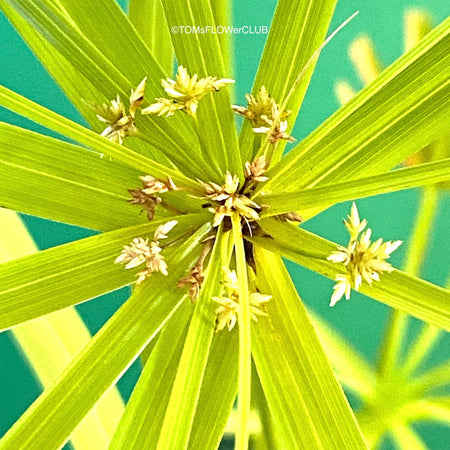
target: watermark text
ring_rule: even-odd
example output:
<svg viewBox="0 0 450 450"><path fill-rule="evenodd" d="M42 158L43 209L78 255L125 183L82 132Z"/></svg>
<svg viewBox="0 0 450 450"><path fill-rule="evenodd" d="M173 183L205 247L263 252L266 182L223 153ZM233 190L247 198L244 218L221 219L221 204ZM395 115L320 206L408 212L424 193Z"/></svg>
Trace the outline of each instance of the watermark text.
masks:
<svg viewBox="0 0 450 450"><path fill-rule="evenodd" d="M260 25L255 26L253 25L245 25L240 27L230 26L209 26L179 25L175 25L171 27L171 33L175 34L240 34L249 35L268 34L269 30L269 27L264 25L260 26Z"/></svg>

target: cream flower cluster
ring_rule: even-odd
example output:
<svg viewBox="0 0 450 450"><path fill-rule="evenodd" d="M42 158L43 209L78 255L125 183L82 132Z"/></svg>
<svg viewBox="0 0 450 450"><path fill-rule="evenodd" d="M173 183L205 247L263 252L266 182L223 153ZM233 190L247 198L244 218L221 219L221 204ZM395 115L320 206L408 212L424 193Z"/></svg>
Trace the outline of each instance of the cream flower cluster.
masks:
<svg viewBox="0 0 450 450"><path fill-rule="evenodd" d="M142 110L142 114L154 114L167 117L172 116L176 111L181 110L192 116L196 116L199 100L208 93L219 90L226 85L234 82L234 80L226 78L220 79L210 76L204 78L198 79L197 73L190 77L185 67L179 65L175 80L168 78L162 80L162 86L170 98L157 98L155 103Z"/></svg>
<svg viewBox="0 0 450 450"><path fill-rule="evenodd" d="M279 111L279 107L273 98L269 94L265 86L262 86L259 92L254 96L250 94L246 95L247 103L247 108L236 105L232 106L233 110L238 114L244 117L250 121L253 131L258 134L266 134L270 143L274 145L280 140L286 140L290 142L296 141L293 137L286 133L288 123L286 119L290 115L290 111Z"/></svg>
<svg viewBox="0 0 450 450"><path fill-rule="evenodd" d="M108 125L100 134L115 143L122 144L124 139L128 136L132 136L137 134L137 129L135 125L135 115L137 110L144 100L144 94L146 82L146 78L144 78L135 90L132 90L129 99L130 105L128 114L119 96L108 104L95 105L91 104L89 105L95 112L98 119Z"/></svg>
<svg viewBox="0 0 450 450"><path fill-rule="evenodd" d="M235 212L246 219L256 221L260 220L258 212L260 209L259 205L250 199L247 195L240 193L239 184L239 179L236 175L232 175L228 171L225 177L225 182L221 186L213 182L207 183L201 183L205 190L205 197L220 204L210 208L210 211L215 213L213 226L218 227L225 217L230 216Z"/></svg>
<svg viewBox="0 0 450 450"><path fill-rule="evenodd" d="M402 241L390 241L384 242L381 238L372 243L370 239L372 231L369 229L363 231L367 225L367 220L360 221L359 215L355 203L353 203L350 214L347 221L343 221L350 235L348 247L338 246L338 250L332 253L327 259L335 263L343 264L346 268L346 272L335 277L336 282L331 299L330 306L334 306L345 294L345 299L349 299L352 288L358 291L363 281L371 285L373 281L379 281L381 272L391 272L395 269L386 261L394 251L401 245Z"/></svg>
<svg viewBox="0 0 450 450"><path fill-rule="evenodd" d="M252 162L247 161L244 166L245 178L252 181L256 183L261 183L266 181L270 178L264 175L267 169L267 164L265 156L261 155Z"/></svg>
<svg viewBox="0 0 450 450"><path fill-rule="evenodd" d="M126 264L125 269L133 268L145 263L145 268L137 274L138 279L136 284L140 284L154 272L159 272L167 276L168 274L168 268L163 255L161 255L162 249L159 242L162 239L166 239L169 231L178 223L175 219L157 227L153 238L149 243L149 239L144 239L141 237L134 238L129 246L125 246L121 253L115 261L115 263Z"/></svg>
<svg viewBox="0 0 450 450"><path fill-rule="evenodd" d="M225 267L223 269L223 280L224 292L222 296L212 298L212 300L219 304L218 308L215 310L216 316L216 320L215 331L222 331L226 326L230 332L233 329L237 322L240 308L239 301L239 292L237 276L235 270L231 271ZM272 298L271 295L265 295L258 292L249 293L250 315L253 320L257 321L259 316L263 316L268 314L264 311L264 305Z"/></svg>

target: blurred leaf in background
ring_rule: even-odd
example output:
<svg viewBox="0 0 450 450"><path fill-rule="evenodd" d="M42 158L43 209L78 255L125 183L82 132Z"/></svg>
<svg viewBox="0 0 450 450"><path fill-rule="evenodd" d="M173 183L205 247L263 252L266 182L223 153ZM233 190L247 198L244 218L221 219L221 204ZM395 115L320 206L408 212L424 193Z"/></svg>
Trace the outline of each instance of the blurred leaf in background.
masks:
<svg viewBox="0 0 450 450"><path fill-rule="evenodd" d="M448 178L448 19L432 30L448 14L444 5L426 1L431 17L399 0L383 5L363 5L351 0L289 1L248 3L195 0L188 4L163 0L130 1L128 19L115 1L0 1L2 10L65 94L56 86L2 16L3 45L1 83L0 104L19 115L3 110L0 139L0 200L3 206L28 214L20 216L42 251L38 252L17 214L2 209L0 313L2 332L2 432L6 432L40 391L12 344L12 333L45 391L1 440L2 448L59 448L69 439L74 448L215 448L223 436L236 435L236 448L260 448L364 448L363 438L369 448L445 448L449 430L429 423L449 424L448 356L449 292L444 288L448 274ZM165 95L160 80L174 77L175 62L201 77L234 78L237 83L202 97L195 119L180 112L169 118L137 114L131 118L140 133L118 145L99 136L104 127L89 104L125 101L145 76L144 107ZM347 200L400 191L357 201L361 217L367 218L375 237L405 241L392 258L392 265L404 267L359 290L379 303L353 291L350 300L328 308L334 277L344 270L325 258L347 239L341 221L351 209ZM156 229L174 218L178 222L160 251L168 262L169 276L154 274L128 296L135 272L113 264L121 249L139 235L152 239ZM244 93L257 93L264 84L278 108L290 110L285 130L298 140L294 145L282 140L269 143L244 120L240 133L230 105L245 105ZM223 295L222 265L236 270L237 325L230 331L214 332L217 303L210 301ZM232 25L260 32L235 34L180 32L180 26ZM144 197L138 177L150 174L170 188L159 197ZM361 12L323 51L314 71L318 46L357 9ZM221 197L258 207L249 215L225 212ZM194 306L176 286L178 279L188 279L200 296ZM253 294L267 294L258 322L250 321ZM239 192L220 187L228 170L244 181ZM259 181L245 168L261 154L267 158ZM350 45L349 55L366 87L357 94L359 83L345 55L346 47L360 31L365 34ZM405 56L401 57L401 20L406 10ZM300 214L304 222L299 228L279 220ZM357 420L331 371L328 360L348 396ZM274 135L277 119L274 109L267 133ZM150 199L156 207L154 220L147 222ZM128 190L148 214L131 204ZM342 109L332 99L334 82ZM112 386L123 376L118 385L126 405ZM238 391L238 407L229 416ZM285 264L280 255L300 265ZM215 228L214 214L223 222ZM429 323L407 317L407 312Z"/></svg>

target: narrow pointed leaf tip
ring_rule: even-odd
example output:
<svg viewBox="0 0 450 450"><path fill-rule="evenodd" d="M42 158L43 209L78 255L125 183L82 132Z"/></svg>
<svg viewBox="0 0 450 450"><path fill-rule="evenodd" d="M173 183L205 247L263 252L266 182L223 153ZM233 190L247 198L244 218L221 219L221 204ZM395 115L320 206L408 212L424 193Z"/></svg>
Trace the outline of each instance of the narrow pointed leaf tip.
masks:
<svg viewBox="0 0 450 450"><path fill-rule="evenodd" d="M286 105L298 86L300 82L311 65L320 54L321 52L335 36L359 14L358 10L349 17L331 33L328 37L313 54L299 74L297 78L293 84L289 92L283 102L281 107L279 111L279 115L283 114L286 108Z"/></svg>

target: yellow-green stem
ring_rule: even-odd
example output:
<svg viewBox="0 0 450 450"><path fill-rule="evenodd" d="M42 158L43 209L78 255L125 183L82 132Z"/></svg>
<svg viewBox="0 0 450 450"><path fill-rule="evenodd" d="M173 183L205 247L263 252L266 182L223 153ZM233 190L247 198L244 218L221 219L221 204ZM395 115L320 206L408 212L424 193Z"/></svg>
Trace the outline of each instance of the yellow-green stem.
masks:
<svg viewBox="0 0 450 450"><path fill-rule="evenodd" d="M239 214L235 214L232 218L233 231L239 292L239 313L238 317L239 333L239 361L238 384L238 423L236 435L236 450L247 450L248 446L250 417L251 383L251 344L250 321L250 311L247 274L246 261Z"/></svg>
<svg viewBox="0 0 450 450"><path fill-rule="evenodd" d="M411 236L411 242L404 270L417 277L425 256L431 229L437 208L438 198L438 189L434 186L428 186L423 189L419 205L414 229ZM402 344L408 322L408 316L402 312L393 309L390 320L384 346L382 352L379 367L379 372L385 374L395 370ZM422 333L428 333L427 329L432 325L425 325ZM416 363L420 362L422 358L415 358ZM416 365L409 364L412 371Z"/></svg>
<svg viewBox="0 0 450 450"><path fill-rule="evenodd" d="M380 354L380 359L378 371L379 375L387 376L393 372L397 366L399 354L402 347L406 329L408 324L408 316L401 311L393 309L390 315L386 333Z"/></svg>
<svg viewBox="0 0 450 450"><path fill-rule="evenodd" d="M393 437L399 449L400 450L426 450L427 448L425 444L415 430L411 427L402 423L398 423L400 424L396 424L395 433L393 433Z"/></svg>
<svg viewBox="0 0 450 450"><path fill-rule="evenodd" d="M439 196L439 190L434 184L423 188L421 200L419 207L419 214L416 227L413 234L411 248L405 266L405 270L415 276L419 276L421 267L424 261L431 231L437 211ZM440 337L443 331L435 326L425 323L417 339L407 357L402 368L402 372L405 377L412 373L419 364L421 363L427 352Z"/></svg>
<svg viewBox="0 0 450 450"><path fill-rule="evenodd" d="M402 375L406 378L413 372L422 361L433 345L437 342L444 332L443 330L433 325L428 324L424 324L420 334L408 354L402 367Z"/></svg>

